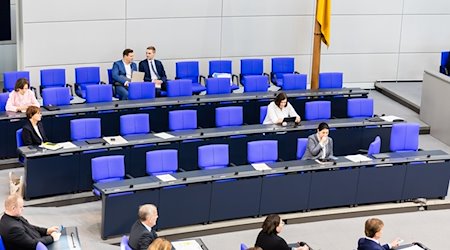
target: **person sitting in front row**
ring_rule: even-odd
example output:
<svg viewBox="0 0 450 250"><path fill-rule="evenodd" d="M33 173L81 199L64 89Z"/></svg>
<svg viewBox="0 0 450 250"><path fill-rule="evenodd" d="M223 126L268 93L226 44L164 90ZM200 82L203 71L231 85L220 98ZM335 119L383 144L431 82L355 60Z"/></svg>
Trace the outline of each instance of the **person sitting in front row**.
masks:
<svg viewBox="0 0 450 250"><path fill-rule="evenodd" d="M276 97L275 100L270 103L267 108L267 113L265 118L263 122L263 124L280 124L282 123L284 118L289 117L296 117L295 122L299 123L301 119L299 115L296 112L292 105L288 102L287 97L287 96L284 92L280 92Z"/></svg>
<svg viewBox="0 0 450 250"><path fill-rule="evenodd" d="M146 59L139 62L139 71L145 73L144 81L148 82L152 82L155 84L155 88L156 96L161 96L161 90L166 91L167 89L167 77L165 72L164 67L161 61L155 59L156 49L153 45L146 48Z"/></svg>
<svg viewBox="0 0 450 250"><path fill-rule="evenodd" d="M365 233L366 237L358 239L358 246L357 250L387 250L395 248L399 246L400 241L399 238L388 244L381 245L379 241L382 235L382 231L384 226L384 222L377 218L370 218L365 223Z"/></svg>
<svg viewBox="0 0 450 250"><path fill-rule="evenodd" d="M39 146L43 143L48 141L45 133L44 128L41 122L42 114L40 108L33 106L29 106L26 111L26 115L27 119L22 129L22 139L24 146L33 145Z"/></svg>
<svg viewBox="0 0 450 250"><path fill-rule="evenodd" d="M146 250L153 241L158 237L155 230L153 228L156 224L158 216L157 208L152 204L146 204L139 207L138 215L139 219L134 223L131 229L129 237L129 246L134 250Z"/></svg>
<svg viewBox="0 0 450 250"><path fill-rule="evenodd" d="M133 49L125 49L123 52L123 56L122 60L119 60L113 63L111 74L114 86L115 86L115 90L119 96L121 100L128 100L128 87L132 77L132 72L137 70L137 65L133 62L134 54Z"/></svg>
<svg viewBox="0 0 450 250"><path fill-rule="evenodd" d="M333 141L331 137L329 137L329 127L327 123L323 122L319 124L317 129L317 133L313 134L308 137L308 141L306 150L302 159L328 159L333 156Z"/></svg>
<svg viewBox="0 0 450 250"><path fill-rule="evenodd" d="M27 79L21 78L16 81L14 89L9 95L5 108L6 111L19 112L25 112L28 107L31 106L40 107L40 106L33 92L29 89L30 85Z"/></svg>

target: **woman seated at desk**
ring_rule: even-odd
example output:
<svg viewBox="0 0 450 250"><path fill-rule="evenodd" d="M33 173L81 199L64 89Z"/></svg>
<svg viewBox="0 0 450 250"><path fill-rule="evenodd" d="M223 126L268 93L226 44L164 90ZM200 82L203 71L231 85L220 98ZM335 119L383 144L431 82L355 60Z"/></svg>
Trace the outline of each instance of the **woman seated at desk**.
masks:
<svg viewBox="0 0 450 250"><path fill-rule="evenodd" d="M267 113L265 118L263 122L263 124L282 124L284 118L289 117L296 117L295 122L299 123L301 119L299 115L296 112L292 105L288 102L287 97L287 96L284 92L280 92L276 97L275 100L270 103L267 108Z"/></svg>
<svg viewBox="0 0 450 250"><path fill-rule="evenodd" d="M323 122L319 124L317 129L317 133L313 134L308 137L308 141L306 150L303 159L326 159L333 158L333 142L332 138L328 136L329 134L329 127L327 123Z"/></svg>
<svg viewBox="0 0 450 250"><path fill-rule="evenodd" d="M6 104L5 111L21 112L25 112L29 106L41 107L40 106L33 92L29 88L29 84L28 80L24 78L21 78L16 81L14 91L10 93Z"/></svg>
<svg viewBox="0 0 450 250"><path fill-rule="evenodd" d="M26 115L27 119L22 131L22 141L25 146L32 145L36 145L36 146L40 145L44 142L47 142L48 140L45 133L44 128L41 122L40 123L42 116L41 111L39 107L31 106L26 109Z"/></svg>

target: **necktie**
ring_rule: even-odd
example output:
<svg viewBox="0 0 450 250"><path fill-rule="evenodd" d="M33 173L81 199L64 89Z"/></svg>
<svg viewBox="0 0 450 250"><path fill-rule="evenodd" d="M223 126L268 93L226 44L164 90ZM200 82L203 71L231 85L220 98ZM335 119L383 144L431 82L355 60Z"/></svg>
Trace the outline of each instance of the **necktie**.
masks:
<svg viewBox="0 0 450 250"><path fill-rule="evenodd" d="M158 79L160 78L154 66L154 61L152 60L150 64L152 69L154 73Z"/></svg>

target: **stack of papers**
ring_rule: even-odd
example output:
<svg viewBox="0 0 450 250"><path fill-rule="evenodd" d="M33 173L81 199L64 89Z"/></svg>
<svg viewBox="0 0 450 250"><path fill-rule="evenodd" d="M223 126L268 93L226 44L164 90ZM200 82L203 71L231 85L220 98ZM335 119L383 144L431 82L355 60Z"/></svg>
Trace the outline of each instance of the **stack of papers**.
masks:
<svg viewBox="0 0 450 250"><path fill-rule="evenodd" d="M57 150L63 148L62 146L56 143L46 142L42 144L41 143L40 147L43 148L50 150Z"/></svg>
<svg viewBox="0 0 450 250"><path fill-rule="evenodd" d="M154 135L160 138L165 139L169 139L174 137L174 136L168 133L162 132L160 133L155 133Z"/></svg>
<svg viewBox="0 0 450 250"><path fill-rule="evenodd" d="M273 168L270 168L267 164L263 163L253 163L255 164L251 164L254 169L260 171L270 170Z"/></svg>
<svg viewBox="0 0 450 250"><path fill-rule="evenodd" d="M168 174L164 174L162 175L157 175L156 177L162 181L165 182L174 181L177 179L172 176L173 175Z"/></svg>
<svg viewBox="0 0 450 250"><path fill-rule="evenodd" d="M186 240L182 241L178 241L172 242L172 246L177 250L203 250L201 246L199 245L197 241L193 240Z"/></svg>
<svg viewBox="0 0 450 250"><path fill-rule="evenodd" d="M57 143L61 146L62 146L63 149L66 149L77 148L77 146L71 142L64 142L62 143Z"/></svg>
<svg viewBox="0 0 450 250"><path fill-rule="evenodd" d="M355 155L351 155L345 156L345 158L353 162L364 162L371 161L372 159L366 156L359 154Z"/></svg>
<svg viewBox="0 0 450 250"><path fill-rule="evenodd" d="M126 144L128 141L121 136L110 136L108 137L103 137L103 138L108 144L113 145L122 144Z"/></svg>

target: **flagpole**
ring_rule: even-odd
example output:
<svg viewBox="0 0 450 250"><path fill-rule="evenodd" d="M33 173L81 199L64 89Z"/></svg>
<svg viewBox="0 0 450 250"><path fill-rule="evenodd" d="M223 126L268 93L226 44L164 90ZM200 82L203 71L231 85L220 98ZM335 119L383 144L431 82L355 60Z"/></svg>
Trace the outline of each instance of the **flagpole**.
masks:
<svg viewBox="0 0 450 250"><path fill-rule="evenodd" d="M313 52L312 66L311 79L311 89L318 89L318 81L320 69L321 44L322 33L321 32L321 26L318 21L317 18L317 11L318 1L320 0L316 0L316 14L314 19L315 21L314 33Z"/></svg>

